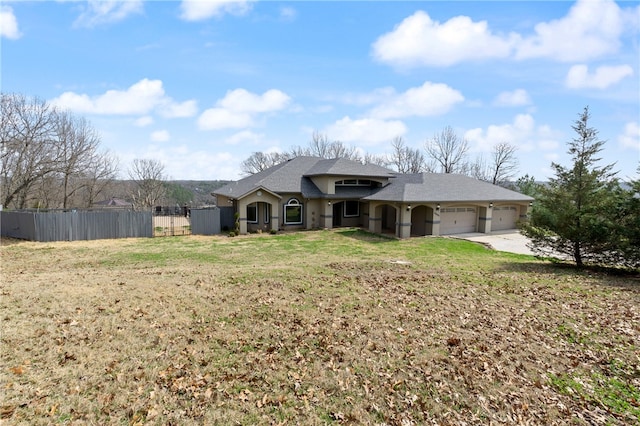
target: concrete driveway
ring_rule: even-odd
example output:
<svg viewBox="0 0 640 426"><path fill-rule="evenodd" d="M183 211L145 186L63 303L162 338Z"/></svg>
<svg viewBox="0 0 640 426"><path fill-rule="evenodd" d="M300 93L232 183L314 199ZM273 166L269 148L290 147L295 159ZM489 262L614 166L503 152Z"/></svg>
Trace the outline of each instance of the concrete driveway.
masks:
<svg viewBox="0 0 640 426"><path fill-rule="evenodd" d="M495 250L519 254L533 255L534 254L526 245L529 241L529 239L521 234L518 230L509 230L507 231L498 231L487 234L481 233L472 233L455 235L455 237L484 244Z"/></svg>

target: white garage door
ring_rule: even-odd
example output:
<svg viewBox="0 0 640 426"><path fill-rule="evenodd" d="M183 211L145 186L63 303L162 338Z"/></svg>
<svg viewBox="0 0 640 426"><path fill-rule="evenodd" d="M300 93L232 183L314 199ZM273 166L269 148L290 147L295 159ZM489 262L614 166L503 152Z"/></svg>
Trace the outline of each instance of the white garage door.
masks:
<svg viewBox="0 0 640 426"><path fill-rule="evenodd" d="M517 214L517 207L513 206L502 206L500 207L496 207L493 209L491 230L496 231L516 228Z"/></svg>
<svg viewBox="0 0 640 426"><path fill-rule="evenodd" d="M458 207L456 208L443 208L441 211L441 217L440 234L443 235L476 232L476 209L472 207Z"/></svg>

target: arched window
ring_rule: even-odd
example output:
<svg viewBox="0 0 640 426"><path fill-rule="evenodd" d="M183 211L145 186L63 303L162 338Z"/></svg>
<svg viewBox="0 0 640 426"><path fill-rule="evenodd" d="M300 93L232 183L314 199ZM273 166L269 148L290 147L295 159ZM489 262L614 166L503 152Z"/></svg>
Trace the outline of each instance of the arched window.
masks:
<svg viewBox="0 0 640 426"><path fill-rule="evenodd" d="M303 211L303 207L300 203L298 199L294 198L290 198L284 208L285 224L302 224Z"/></svg>

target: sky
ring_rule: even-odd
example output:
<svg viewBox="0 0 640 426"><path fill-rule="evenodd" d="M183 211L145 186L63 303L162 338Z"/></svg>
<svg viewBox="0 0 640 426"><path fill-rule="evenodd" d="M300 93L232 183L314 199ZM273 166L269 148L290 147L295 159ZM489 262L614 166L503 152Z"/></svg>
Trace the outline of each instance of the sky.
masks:
<svg viewBox="0 0 640 426"><path fill-rule="evenodd" d="M234 180L242 177L240 164L254 152L283 152L309 143L315 132L369 154L389 154L393 139L401 136L407 146L423 150L426 143L448 126L468 142L470 161L480 156L487 160L494 145L505 142L517 146L518 175L544 180L553 176L552 161L568 167L572 164L567 145L576 135L571 126L586 107L590 108L591 124L605 142L599 165L614 164L620 178L636 178L640 160L640 6L637 1L590 0L566 1L404 1L106 1L3 1L0 5L1 92L38 97L87 119L101 136L101 147L118 157L121 177L125 178L133 158L160 160L168 178L178 180Z"/></svg>

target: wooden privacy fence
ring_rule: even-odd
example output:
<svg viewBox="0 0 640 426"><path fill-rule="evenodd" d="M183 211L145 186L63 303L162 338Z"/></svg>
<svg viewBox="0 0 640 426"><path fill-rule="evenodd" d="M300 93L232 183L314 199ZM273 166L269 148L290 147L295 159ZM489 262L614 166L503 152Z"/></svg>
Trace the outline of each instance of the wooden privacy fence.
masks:
<svg viewBox="0 0 640 426"><path fill-rule="evenodd" d="M171 217L161 216L153 216L151 211L142 212L138 211L120 210L107 211L103 210L85 211L80 210L39 212L35 211L0 211L0 234L4 237L8 237L41 242L126 238L195 234L206 235L212 235L221 233L220 216L220 208L208 208L206 209L192 209L190 217L176 216Z"/></svg>

